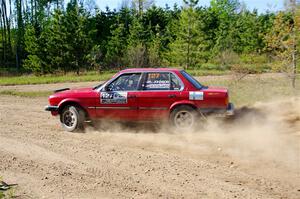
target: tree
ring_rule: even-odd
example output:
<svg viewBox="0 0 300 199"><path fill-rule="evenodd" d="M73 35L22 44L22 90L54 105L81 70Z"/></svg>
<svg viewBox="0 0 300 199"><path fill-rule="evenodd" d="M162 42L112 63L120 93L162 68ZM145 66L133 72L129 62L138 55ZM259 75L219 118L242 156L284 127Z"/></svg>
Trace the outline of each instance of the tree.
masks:
<svg viewBox="0 0 300 199"><path fill-rule="evenodd" d="M154 4L154 0L132 0L132 8L136 10L139 16L142 16L143 12Z"/></svg>
<svg viewBox="0 0 300 199"><path fill-rule="evenodd" d="M8 2L4 0L1 1L0 12L0 24L1 28L2 44L2 55L1 57L3 61L2 64L5 65L13 58L12 53L11 33L11 28L10 19L7 13L8 8L10 11L11 9L11 1ZM7 7L7 3L9 3L8 5Z"/></svg>
<svg viewBox="0 0 300 199"><path fill-rule="evenodd" d="M25 49L29 54L27 58L24 62L24 68L38 74L43 73L44 73L42 66L42 61L38 55L39 51L38 38L36 37L36 33L34 28L32 25L28 25L26 28L25 35Z"/></svg>
<svg viewBox="0 0 300 199"><path fill-rule="evenodd" d="M125 64L125 55L127 51L128 42L129 30L129 24L130 24L132 20L130 14L130 10L127 8L122 8L119 13L117 17L117 23L113 25L110 27L112 36L109 39L107 45L107 51L105 57L105 61L106 65L113 67L119 67L124 64Z"/></svg>
<svg viewBox="0 0 300 199"><path fill-rule="evenodd" d="M235 23L237 18L236 13L239 8L240 5L238 0L212 0L210 6L210 11L214 14L212 15L217 16L216 21L217 19L218 26L215 33L216 37L215 40L216 42L213 48L213 51L215 55L216 55L221 52L227 51L227 50L231 51L233 47L232 43L234 38L233 34L235 30Z"/></svg>
<svg viewBox="0 0 300 199"><path fill-rule="evenodd" d="M67 36L68 32L67 28L65 24L65 14L59 9L54 12L54 16L48 23L44 24L44 28L41 34L40 39L41 43L43 41L46 43L42 49L42 53L45 55L41 58L49 64L47 64L51 71L59 69L64 71L65 74L69 70L70 62L70 47L68 43Z"/></svg>
<svg viewBox="0 0 300 199"><path fill-rule="evenodd" d="M299 6L295 0L290 0L290 6L287 12L279 12L275 18L272 29L270 31L265 37L266 45L266 51L272 55L273 59L279 63L279 70L286 72L290 75L293 87L295 88L296 77L297 67L297 55L299 51L298 47L300 39L299 35L300 27L300 18Z"/></svg>
<svg viewBox="0 0 300 199"><path fill-rule="evenodd" d="M252 13L248 11L243 11L236 20L236 22L232 34L233 39L232 40L232 48L235 52L240 53L246 53L257 52L257 51L259 47L259 29L258 25L259 25L257 18L257 12Z"/></svg>
<svg viewBox="0 0 300 199"><path fill-rule="evenodd" d="M176 37L175 41L170 44L171 50L169 54L169 62L176 65L183 66L187 69L192 65L196 65L201 57L201 50L204 48L201 45L201 41L203 38L200 31L200 25L195 8L199 0L191 0L189 2L184 0L185 8L181 12L179 22L179 26L176 32Z"/></svg>
<svg viewBox="0 0 300 199"><path fill-rule="evenodd" d="M110 66L115 67L119 67L123 64L124 52L126 52L127 44L127 39L125 36L125 28L123 23L119 24L116 26L118 27L113 30L112 31L112 35L107 45L107 51L105 59L106 59L106 63Z"/></svg>
<svg viewBox="0 0 300 199"><path fill-rule="evenodd" d="M24 55L23 48L24 50L24 32L25 34L24 27L23 12L22 5L22 1L20 0L16 0L16 4L17 22L17 30L16 47L16 63L17 69L19 69L21 64L21 60L23 59Z"/></svg>
<svg viewBox="0 0 300 199"><path fill-rule="evenodd" d="M291 74L293 86L295 85L299 50L299 0L287 0L287 9L283 12L273 12L259 13L255 10L250 11L237 0L211 0L210 7L197 7L198 0L184 0L184 7L178 7L175 3L172 9L168 6L164 8L156 7L153 0L124 0L120 10L112 10L107 7L105 10L94 9L95 5L87 6L88 2L94 2L94 0L81 1L73 0L67 3L63 0L24 0L6 1L2 0L0 8L0 67L6 68L18 66L20 72L24 69L38 73L52 73L58 71L77 71L86 70L90 68L118 68L125 65L144 67L163 65L171 65L189 68L193 66L201 66L205 63L220 63L224 66L230 66L234 63L247 62L246 60L263 60L259 63L270 61L272 65L280 62L282 71L287 71ZM128 2L132 3L132 7L128 8Z"/></svg>
<svg viewBox="0 0 300 199"><path fill-rule="evenodd" d="M129 30L128 45L126 57L127 58L126 62L131 66L140 67L147 67L149 62L148 61L148 55L146 43L147 41L147 36L150 34L148 30L148 27L144 27L142 23L140 18L134 18L131 25Z"/></svg>
<svg viewBox="0 0 300 199"><path fill-rule="evenodd" d="M288 0L288 8L291 13L293 22L291 29L290 38L290 43L288 44L291 49L291 54L292 58L291 62L291 75L292 85L294 89L296 85L297 63L297 60L299 52L300 38L300 2L297 2L297 0Z"/></svg>
<svg viewBox="0 0 300 199"><path fill-rule="evenodd" d="M65 20L66 35L67 49L69 65L70 69L76 71L78 75L81 68L85 68L87 61L86 56L92 48L90 37L90 30L86 30L87 18L83 9L78 4L77 0L72 0L68 3L66 11Z"/></svg>
<svg viewBox="0 0 300 199"><path fill-rule="evenodd" d="M107 49L106 47L110 37L112 36L111 33L112 32L111 27L113 27L116 23L117 25L117 13L115 12L110 11L108 7L105 11L100 11L98 10L95 17L91 18L88 19L91 28L88 29L95 29L95 31L92 35L92 37L93 43L99 45L99 53L101 57L102 63L105 58L106 53ZM124 16L125 20L128 17ZM127 22L126 26L129 26L130 22L129 25ZM122 11L124 9L121 9L121 13Z"/></svg>
<svg viewBox="0 0 300 199"><path fill-rule="evenodd" d="M158 33L151 33L153 34L152 38L153 37L151 44L150 42L149 51L149 66L151 67L160 66L162 59L162 46L161 35L158 30L160 29L159 25L157 25L156 28L157 29L156 32Z"/></svg>

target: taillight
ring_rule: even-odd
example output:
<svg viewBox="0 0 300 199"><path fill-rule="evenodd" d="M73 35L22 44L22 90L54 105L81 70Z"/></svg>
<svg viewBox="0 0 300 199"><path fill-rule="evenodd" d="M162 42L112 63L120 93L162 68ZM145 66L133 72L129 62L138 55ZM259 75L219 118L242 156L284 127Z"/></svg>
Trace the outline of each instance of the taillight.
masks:
<svg viewBox="0 0 300 199"><path fill-rule="evenodd" d="M225 105L227 106L229 103L229 97L228 92L227 90L225 97Z"/></svg>

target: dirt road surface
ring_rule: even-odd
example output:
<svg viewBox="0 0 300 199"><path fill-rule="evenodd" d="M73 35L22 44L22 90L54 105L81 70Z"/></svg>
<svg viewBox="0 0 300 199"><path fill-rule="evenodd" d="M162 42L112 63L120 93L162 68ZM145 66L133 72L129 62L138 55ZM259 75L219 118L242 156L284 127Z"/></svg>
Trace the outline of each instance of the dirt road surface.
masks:
<svg viewBox="0 0 300 199"><path fill-rule="evenodd" d="M175 133L163 128L153 131L146 128L126 128L116 125L99 129L88 128L85 133L72 133L64 132L60 126L58 119L42 109L47 103L47 98L28 98L9 96L0 96L0 174L6 182L19 184L14 190L14 194L20 198L296 198L300 198L300 99L264 104L258 104L256 108L245 108L240 110L240 120L226 123L221 123L212 119L208 121L204 128L193 132ZM287 107L284 112L277 108L283 105Z"/></svg>

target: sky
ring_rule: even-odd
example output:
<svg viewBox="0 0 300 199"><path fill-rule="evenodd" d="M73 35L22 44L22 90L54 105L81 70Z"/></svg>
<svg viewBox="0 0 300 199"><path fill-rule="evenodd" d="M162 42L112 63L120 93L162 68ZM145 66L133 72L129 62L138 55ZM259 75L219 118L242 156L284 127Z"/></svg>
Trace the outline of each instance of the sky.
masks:
<svg viewBox="0 0 300 199"><path fill-rule="evenodd" d="M246 5L249 10L253 10L254 8L258 9L258 12L262 13L268 11L266 10L275 11L283 9L284 5L284 0L240 0L240 2L245 2ZM123 0L95 0L97 5L101 10L105 10L106 6L107 6L111 9L118 9L121 7ZM178 5L182 5L182 0L154 0L156 6L165 7L166 3L167 4L171 7L173 7L174 3L177 3ZM211 0L199 0L199 5L204 6L208 6L210 1ZM130 0L126 0L129 1L130 3Z"/></svg>

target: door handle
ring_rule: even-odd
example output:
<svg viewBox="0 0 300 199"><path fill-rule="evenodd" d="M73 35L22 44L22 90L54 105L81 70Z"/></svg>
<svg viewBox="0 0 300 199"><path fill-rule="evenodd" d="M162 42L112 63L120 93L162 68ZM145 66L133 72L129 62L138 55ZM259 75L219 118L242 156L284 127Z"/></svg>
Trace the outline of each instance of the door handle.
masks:
<svg viewBox="0 0 300 199"><path fill-rule="evenodd" d="M177 96L175 94L171 94L167 96L170 98L175 98Z"/></svg>
<svg viewBox="0 0 300 199"><path fill-rule="evenodd" d="M136 98L136 95L129 95L128 98Z"/></svg>

